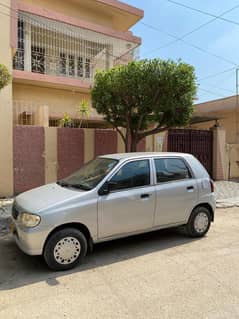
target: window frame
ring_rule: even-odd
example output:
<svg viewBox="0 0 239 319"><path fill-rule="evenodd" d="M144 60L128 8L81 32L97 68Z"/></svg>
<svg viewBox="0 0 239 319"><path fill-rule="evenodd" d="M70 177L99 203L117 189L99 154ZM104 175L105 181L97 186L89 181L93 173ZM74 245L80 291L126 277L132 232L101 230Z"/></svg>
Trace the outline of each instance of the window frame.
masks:
<svg viewBox="0 0 239 319"><path fill-rule="evenodd" d="M121 189L115 190L110 191L110 193L115 193L119 192L132 190L145 188L146 187L150 187L154 186L153 164L151 158L146 157L144 158L136 158L125 161L118 167L116 171L115 170L109 178L107 178L106 182L110 182L112 179L119 171L122 167L130 163L130 162L134 162L138 161L147 160L149 164L150 182L148 185L134 187Z"/></svg>
<svg viewBox="0 0 239 319"><path fill-rule="evenodd" d="M152 158L153 162L154 177L155 185L167 184L170 183L181 182L183 181L195 179L195 175L192 170L190 166L186 160L185 158L178 156L168 156L166 157L154 157ZM191 177L190 178L186 178L182 179L168 181L160 182L157 181L157 172L156 167L155 160L159 160L160 159L167 159L165 160L174 159L178 159L182 161L185 165L186 167L189 171L191 175Z"/></svg>

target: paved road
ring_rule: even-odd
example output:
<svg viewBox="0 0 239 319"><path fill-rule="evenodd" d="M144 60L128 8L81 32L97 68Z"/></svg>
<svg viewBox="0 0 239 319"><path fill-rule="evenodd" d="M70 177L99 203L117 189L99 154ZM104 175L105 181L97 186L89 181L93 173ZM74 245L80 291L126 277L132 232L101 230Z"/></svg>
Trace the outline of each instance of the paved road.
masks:
<svg viewBox="0 0 239 319"><path fill-rule="evenodd" d="M145 318L162 319L166 318L229 319L239 318L239 239L238 231L239 225L239 207L226 210L221 209L217 211L216 221L213 225L207 237L199 240L188 239L172 231L163 231L98 245L92 255L88 256L85 265L73 271L62 273L49 272L41 258L28 257L19 251L9 237L2 234L0 238L0 319L57 318L103 319L112 318Z"/></svg>

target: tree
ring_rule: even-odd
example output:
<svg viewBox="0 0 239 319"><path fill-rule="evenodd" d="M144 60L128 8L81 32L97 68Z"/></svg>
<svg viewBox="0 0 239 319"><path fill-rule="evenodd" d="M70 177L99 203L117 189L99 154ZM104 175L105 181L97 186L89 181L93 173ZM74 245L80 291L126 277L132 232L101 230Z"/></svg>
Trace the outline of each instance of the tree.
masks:
<svg viewBox="0 0 239 319"><path fill-rule="evenodd" d="M11 77L9 73L7 67L1 64L0 65L0 90L2 89L9 84Z"/></svg>
<svg viewBox="0 0 239 319"><path fill-rule="evenodd" d="M150 60L133 61L126 65L118 66L106 71L97 72L92 90L92 104L99 114L103 115L105 120L111 124L120 134L125 144L125 151L136 151L138 142L147 136L161 132L173 127L185 126L189 122L193 109L193 99L196 93L196 78L193 66L179 61L154 59ZM119 128L125 128L124 132Z"/></svg>

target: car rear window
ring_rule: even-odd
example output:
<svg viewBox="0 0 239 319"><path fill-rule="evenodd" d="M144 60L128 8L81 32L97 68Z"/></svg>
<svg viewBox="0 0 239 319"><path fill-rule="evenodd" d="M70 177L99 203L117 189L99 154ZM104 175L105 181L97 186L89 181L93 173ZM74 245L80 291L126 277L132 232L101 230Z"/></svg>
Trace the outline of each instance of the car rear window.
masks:
<svg viewBox="0 0 239 319"><path fill-rule="evenodd" d="M154 159L156 171L157 183L167 182L172 181L187 179L192 177L190 172L188 168L183 160L179 158L163 158L159 159Z"/></svg>

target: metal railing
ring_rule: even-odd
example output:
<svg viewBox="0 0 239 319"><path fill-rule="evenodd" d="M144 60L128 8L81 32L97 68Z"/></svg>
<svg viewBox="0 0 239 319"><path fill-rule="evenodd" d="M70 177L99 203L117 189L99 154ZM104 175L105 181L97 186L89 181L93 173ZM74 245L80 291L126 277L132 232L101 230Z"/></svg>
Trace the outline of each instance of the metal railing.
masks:
<svg viewBox="0 0 239 319"><path fill-rule="evenodd" d="M95 32L45 18L23 12L19 12L18 21L18 44L17 51L13 60L13 69L22 70L37 73L58 76L62 76L92 81L97 70L106 70L116 64L129 62L130 60L135 59L138 53L137 44L118 39Z"/></svg>

